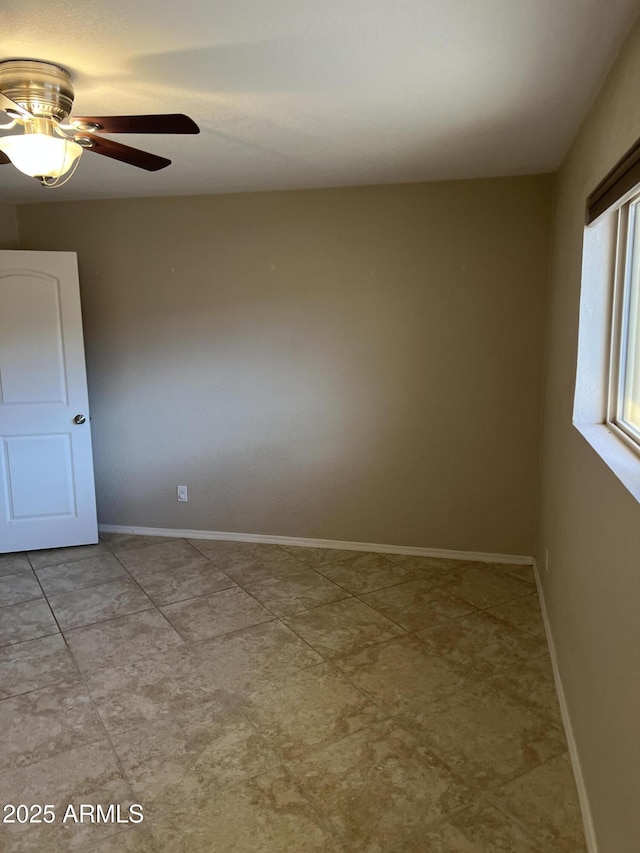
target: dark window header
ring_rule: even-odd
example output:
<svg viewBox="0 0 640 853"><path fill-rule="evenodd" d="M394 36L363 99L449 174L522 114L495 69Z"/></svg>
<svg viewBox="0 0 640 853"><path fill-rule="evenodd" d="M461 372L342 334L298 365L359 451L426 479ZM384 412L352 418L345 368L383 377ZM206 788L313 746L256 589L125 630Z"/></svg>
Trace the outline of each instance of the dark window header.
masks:
<svg viewBox="0 0 640 853"><path fill-rule="evenodd" d="M640 183L640 139L625 154L596 187L587 198L586 225L590 224L599 216L618 201L628 192Z"/></svg>

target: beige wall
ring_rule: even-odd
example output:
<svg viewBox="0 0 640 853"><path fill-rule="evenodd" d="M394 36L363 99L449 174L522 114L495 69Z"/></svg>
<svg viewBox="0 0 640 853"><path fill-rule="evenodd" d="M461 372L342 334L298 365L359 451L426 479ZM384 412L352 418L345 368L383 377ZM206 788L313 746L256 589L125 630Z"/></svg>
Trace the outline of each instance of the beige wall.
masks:
<svg viewBox="0 0 640 853"><path fill-rule="evenodd" d="M16 212L16 206L4 203L0 203L0 249L14 249L18 247L17 210Z"/></svg>
<svg viewBox="0 0 640 853"><path fill-rule="evenodd" d="M549 546L549 570L542 579L564 685L601 853L637 853L640 841L640 507L571 424L576 364L582 241L585 197L640 134L640 25L635 26L560 171L558 179L552 256L544 436L542 508L538 542L539 565L543 564L544 547Z"/></svg>
<svg viewBox="0 0 640 853"><path fill-rule="evenodd" d="M537 177L299 192L26 205L18 208L22 248L76 250L79 255L100 519L102 523L230 531L522 554L532 553L540 419L542 342L550 218L551 177ZM175 484L188 484L190 503L176 503Z"/></svg>

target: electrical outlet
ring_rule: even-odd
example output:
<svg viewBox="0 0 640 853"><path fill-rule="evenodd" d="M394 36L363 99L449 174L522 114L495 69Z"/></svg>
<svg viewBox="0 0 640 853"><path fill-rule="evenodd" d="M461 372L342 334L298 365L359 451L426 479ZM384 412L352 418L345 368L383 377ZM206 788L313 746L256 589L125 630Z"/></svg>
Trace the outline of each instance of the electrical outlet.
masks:
<svg viewBox="0 0 640 853"><path fill-rule="evenodd" d="M178 502L188 502L188 490L186 485L177 485L177 498Z"/></svg>

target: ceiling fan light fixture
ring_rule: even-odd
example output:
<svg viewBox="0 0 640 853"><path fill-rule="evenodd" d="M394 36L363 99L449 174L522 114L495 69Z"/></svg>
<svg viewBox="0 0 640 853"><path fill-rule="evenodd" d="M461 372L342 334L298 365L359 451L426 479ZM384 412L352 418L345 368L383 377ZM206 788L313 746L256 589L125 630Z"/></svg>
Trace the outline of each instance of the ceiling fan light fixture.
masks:
<svg viewBox="0 0 640 853"><path fill-rule="evenodd" d="M28 133L6 136L0 139L0 149L8 156L15 167L26 175L39 178L60 178L72 169L82 153L83 148L70 138L65 138L45 133Z"/></svg>
<svg viewBox="0 0 640 853"><path fill-rule="evenodd" d="M200 129L193 120L180 113L145 115L71 117L74 95L69 72L60 66L37 60L0 60L0 111L11 119L10 123L0 125L0 131L10 130L17 125L22 128L24 134L0 136L0 165L11 163L21 172L36 179L45 187L61 187L74 175L83 149L151 172L166 168L172 160L94 134L128 133L133 134L198 134Z"/></svg>

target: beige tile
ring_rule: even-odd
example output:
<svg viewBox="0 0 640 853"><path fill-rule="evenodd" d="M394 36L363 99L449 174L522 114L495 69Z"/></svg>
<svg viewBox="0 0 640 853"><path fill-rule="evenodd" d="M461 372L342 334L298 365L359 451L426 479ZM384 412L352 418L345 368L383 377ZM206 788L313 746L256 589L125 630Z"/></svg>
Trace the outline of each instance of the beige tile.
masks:
<svg viewBox="0 0 640 853"><path fill-rule="evenodd" d="M544 654L546 650L546 644L542 644L535 636L515 629L506 623L494 617L491 610L478 612L419 631L416 635L433 651L447 660L464 669L479 676L489 677L503 671L517 671L522 663Z"/></svg>
<svg viewBox="0 0 640 853"><path fill-rule="evenodd" d="M441 593L439 586L435 587L431 581L420 578L390 588L362 595L360 599L407 630L416 630L456 619L475 611L474 607L461 599Z"/></svg>
<svg viewBox="0 0 640 853"><path fill-rule="evenodd" d="M411 715L410 724L426 745L471 784L489 786L498 785L516 777L562 752L566 746L563 732L544 715L512 699L491 685L481 682L468 684L456 692L427 707L422 714Z"/></svg>
<svg viewBox="0 0 640 853"><path fill-rule="evenodd" d="M156 608L66 631L74 657L82 667L87 691L49 613L47 636L29 639L29 630L42 630L43 600L0 608L0 637L12 637L0 651L0 764L0 801L128 803L144 799L145 819L143 826L0 827L0 849L139 853L213 850L253 853L321 851L383 853L458 851L557 852L585 849L575 839L574 786L564 767L566 744L562 735L536 595L527 572L505 565L480 576L478 564L428 566L429 558L385 559L392 570L409 570L416 578L370 594L395 603L397 617L412 625L426 602L451 600L456 583L479 597L516 583L525 594L480 612L457 617L410 634L355 598L323 604L321 591L332 588L323 568L317 575L283 548L242 543L211 543L218 555L213 572L221 573L223 558L263 601L283 610L303 602L312 608L276 621L249 594L233 588L204 594L202 600L223 597L199 611L169 604L201 640L186 642ZM157 558L138 561L137 577L176 588L190 575L197 586L208 562L197 548L164 548L171 540L125 538L108 542L117 554L160 548L168 565L157 569ZM95 591L102 567L114 562L86 555L37 573ZM105 726L136 789L132 791L106 739ZM338 551L334 565L371 555ZM270 621L235 627L257 612ZM422 602L407 594L417 579L424 594ZM210 621L218 621L226 632L209 638ZM391 594L406 586L404 604Z"/></svg>
<svg viewBox="0 0 640 853"><path fill-rule="evenodd" d="M274 544L260 543L218 539L206 539L187 539L187 541L204 554L207 558L224 561L229 565L235 565L239 566L247 564L258 558L264 561L271 559L277 559L277 555L282 552L279 546Z"/></svg>
<svg viewBox="0 0 640 853"><path fill-rule="evenodd" d="M301 564L277 545L211 540L190 540L194 546L209 558L221 569L239 584L244 585L279 576L289 572L298 572L301 568Z"/></svg>
<svg viewBox="0 0 640 853"><path fill-rule="evenodd" d="M8 606L0 609L0 646L29 640L60 632L47 603L43 598L27 602Z"/></svg>
<svg viewBox="0 0 640 853"><path fill-rule="evenodd" d="M153 603L133 580L128 578L58 595L48 595L49 602L61 629L65 631L98 622L142 611L153 607Z"/></svg>
<svg viewBox="0 0 640 853"><path fill-rule="evenodd" d="M362 552L344 549L296 546L283 545L279 546L283 552L302 562L305 566L316 569L322 566L341 561L365 554L371 556L370 552Z"/></svg>
<svg viewBox="0 0 640 853"><path fill-rule="evenodd" d="M169 540L159 539L156 543L140 547L128 549L119 552L118 556L123 565L136 577L150 571L160 569L178 569L203 562L203 555L187 542L181 539Z"/></svg>
<svg viewBox="0 0 640 853"><path fill-rule="evenodd" d="M226 690L241 697L253 692L277 678L290 672L321 662L321 656L288 628L278 621L270 621L195 644L193 649L203 662L203 668L213 680Z"/></svg>
<svg viewBox="0 0 640 853"><path fill-rule="evenodd" d="M457 668L430 651L418 640L411 636L403 636L336 659L334 663L347 677L388 710L391 714L419 712L438 699L462 687L466 680L465 675Z"/></svg>
<svg viewBox="0 0 640 853"><path fill-rule="evenodd" d="M188 641L199 641L273 619L273 614L240 588L232 588L214 594L161 607L162 611L180 634Z"/></svg>
<svg viewBox="0 0 640 853"><path fill-rule="evenodd" d="M535 590L536 588L536 581L534 569L532 565L506 564L499 566L514 577L527 583Z"/></svg>
<svg viewBox="0 0 640 853"><path fill-rule="evenodd" d="M61 564L105 554L109 551L103 543L96 544L76 546L61 548L32 551L28 551L28 556L32 566L35 570L49 566Z"/></svg>
<svg viewBox="0 0 640 853"><path fill-rule="evenodd" d="M103 804L117 803L121 805L123 815L127 815L131 800L131 791L119 768L115 754L105 741L85 746L75 745L66 752L44 759L37 764L17 768L0 775L0 802L53 804L56 817L54 824L0 825L0 849L20 853L66 853L80 849L98 850L97 843L119 832L119 827L111 824L96 825L75 823L70 819L63 823L66 807L82 803Z"/></svg>
<svg viewBox="0 0 640 853"><path fill-rule="evenodd" d="M80 674L62 636L57 634L0 648L0 698L5 698L34 690L62 682L70 682L80 678Z"/></svg>
<svg viewBox="0 0 640 853"><path fill-rule="evenodd" d="M108 533L104 532L100 534L101 541L116 555L120 552L150 545L177 541L179 537L169 537L154 535L145 535L121 533Z"/></svg>
<svg viewBox="0 0 640 853"><path fill-rule="evenodd" d="M434 827L425 831L413 839L394 847L389 853L550 853L547 849L531 838L513 821L489 804L477 802Z"/></svg>
<svg viewBox="0 0 640 853"><path fill-rule="evenodd" d="M37 762L81 745L104 739L105 734L95 709L84 686L80 683L51 686L0 701L0 771Z"/></svg>
<svg viewBox="0 0 640 853"><path fill-rule="evenodd" d="M113 744L137 798L147 806L151 816L185 799L205 800L218 795L221 789L255 776L279 765L280 759L246 718L234 711L221 711L200 722L182 725L169 721L159 725L139 727L114 736Z"/></svg>
<svg viewBox="0 0 640 853"><path fill-rule="evenodd" d="M115 557L107 552L96 556L75 561L70 563L47 567L37 570L37 575L46 595L55 595L101 584L109 581L128 577L127 573Z"/></svg>
<svg viewBox="0 0 640 853"><path fill-rule="evenodd" d="M561 727L560 711L550 658L546 655L542 655L520 663L517 667L503 667L496 671L490 681L508 695L516 700L542 711L557 725Z"/></svg>
<svg viewBox="0 0 640 853"><path fill-rule="evenodd" d="M363 729L385 717L385 713L368 698L326 664L320 664L276 681L255 693L242 705L242 709L255 724L266 739L287 761L302 757L311 750Z"/></svg>
<svg viewBox="0 0 640 853"><path fill-rule="evenodd" d="M307 610L316 606L344 599L349 597L349 593L326 578L311 569L304 569L297 572L293 572L245 586L246 590L265 606L278 616L284 616Z"/></svg>
<svg viewBox="0 0 640 853"><path fill-rule="evenodd" d="M478 608L483 609L514 599L531 594L531 585L524 579L514 577L504 566L485 563L472 563L461 568L453 570L447 574L447 582L449 593L468 602Z"/></svg>
<svg viewBox="0 0 640 853"><path fill-rule="evenodd" d="M361 554L349 559L324 565L318 568L321 573L354 595L358 595L375 590L386 588L407 581L414 577L413 573L406 569L389 561L386 557L374 554Z"/></svg>
<svg viewBox="0 0 640 853"><path fill-rule="evenodd" d="M0 607L22 603L43 597L43 592L33 572L29 571L0 577Z"/></svg>
<svg viewBox="0 0 640 853"><path fill-rule="evenodd" d="M518 630L525 631L532 633L547 647L546 635L538 596L537 592L493 607L486 611L505 622Z"/></svg>
<svg viewBox="0 0 640 853"><path fill-rule="evenodd" d="M324 657L333 657L361 649L367 646L390 639L403 633L402 629L357 599L346 600L326 605L283 619L285 623Z"/></svg>
<svg viewBox="0 0 640 853"><path fill-rule="evenodd" d="M394 563L403 567L415 574L428 576L442 574L453 568L459 568L467 562L459 559L395 554L386 554L385 556Z"/></svg>
<svg viewBox="0 0 640 853"><path fill-rule="evenodd" d="M209 697L198 677L199 659L186 643L180 645L168 646L160 649L144 648L141 653L134 650L117 657L113 655L102 665L88 665L83 672L83 678L95 703L99 707L104 700L115 696L122 699L123 706L132 707L137 700L135 695L149 691L143 702L150 706L170 700L173 691L173 684L178 679L184 680L186 687L190 677L193 682L192 688L187 692ZM132 715L130 719L130 727L138 726L141 722ZM165 681L167 689L163 693L162 686Z"/></svg>
<svg viewBox="0 0 640 853"><path fill-rule="evenodd" d="M25 553L8 553L6 554L0 554L0 577L20 572L31 571L31 565Z"/></svg>
<svg viewBox="0 0 640 853"><path fill-rule="evenodd" d="M88 853L157 853L157 848L149 829L138 826L132 826L131 828L120 831L97 843L92 843L88 846L82 846L81 851Z"/></svg>
<svg viewBox="0 0 640 853"><path fill-rule="evenodd" d="M284 769L275 769L221 792L218 797L184 798L153 821L153 834L161 853L213 853L213 849L230 853L317 853L347 853L343 845L330 834L327 827Z"/></svg>
<svg viewBox="0 0 640 853"><path fill-rule="evenodd" d="M67 632L67 641L81 671L86 674L95 672L102 668L112 668L132 660L143 662L177 647L186 648L186 644L160 612L156 610L150 610Z"/></svg>
<svg viewBox="0 0 640 853"><path fill-rule="evenodd" d="M135 573L136 580L153 601L158 605L168 604L211 593L236 586L235 582L228 577L225 573L215 567L211 561L202 558L202 562L177 568L158 568Z"/></svg>
<svg viewBox="0 0 640 853"><path fill-rule="evenodd" d="M107 730L113 735L141 726L155 727L171 723L182 725L198 722L227 709L229 704L226 693L211 677L196 655L187 647L179 647L156 653L151 652L141 657L132 655L115 666L93 669L86 672L85 677L92 698Z"/></svg>
<svg viewBox="0 0 640 853"><path fill-rule="evenodd" d="M292 772L317 807L323 810L340 836L344 838L348 851L383 851L399 840L412 837L453 810L459 809L465 802L467 790L440 761L405 730L390 722L385 722L312 752L302 760L291 765Z"/></svg>
<svg viewBox="0 0 640 853"><path fill-rule="evenodd" d="M586 850L581 814L573 773L568 755L564 753L541 765L493 792L492 798L498 805L513 814L528 830L532 836L547 844L554 853L578 853Z"/></svg>

